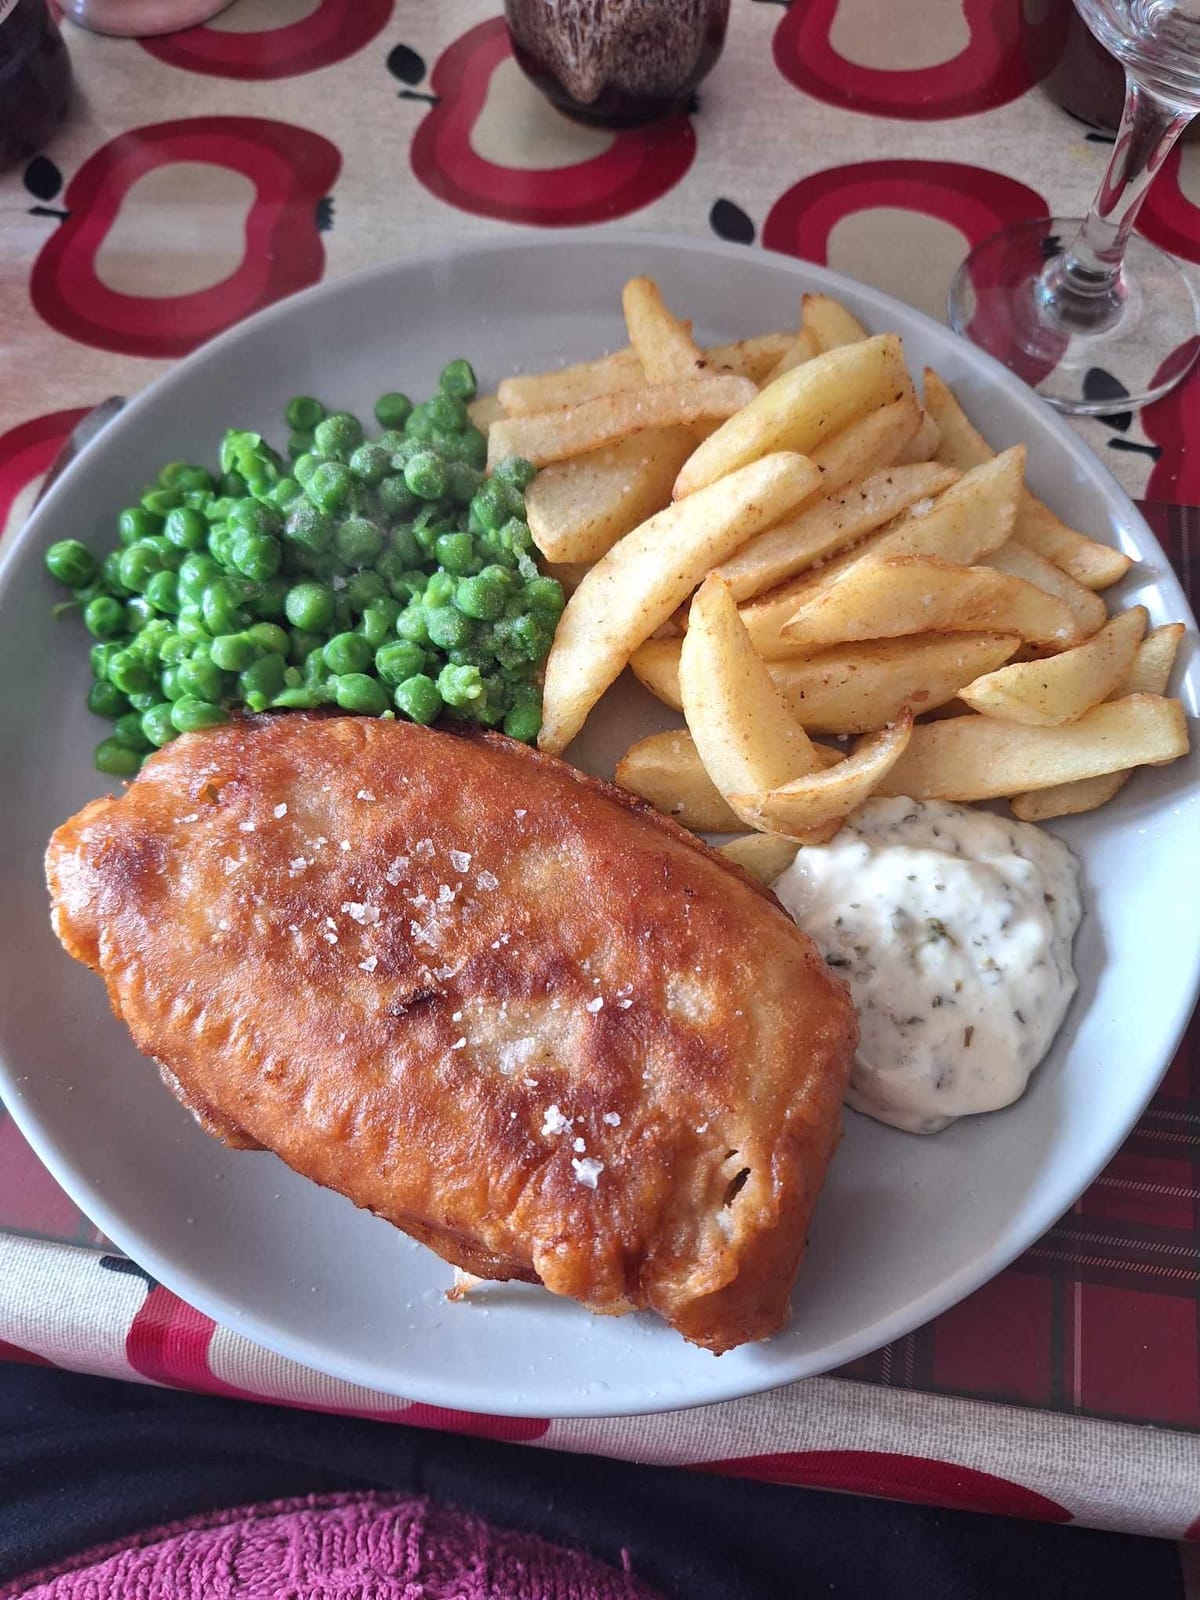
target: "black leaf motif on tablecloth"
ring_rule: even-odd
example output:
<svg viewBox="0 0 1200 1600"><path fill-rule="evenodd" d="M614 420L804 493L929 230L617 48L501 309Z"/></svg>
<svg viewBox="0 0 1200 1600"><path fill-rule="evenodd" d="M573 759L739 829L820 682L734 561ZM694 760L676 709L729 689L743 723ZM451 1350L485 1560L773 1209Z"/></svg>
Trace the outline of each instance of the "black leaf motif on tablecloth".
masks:
<svg viewBox="0 0 1200 1600"><path fill-rule="evenodd" d="M1083 396L1088 402L1129 399L1129 392L1120 380L1101 367L1091 367L1085 374L1083 382ZM1126 410L1102 414L1102 420L1119 432L1126 432L1132 423L1132 411Z"/></svg>
<svg viewBox="0 0 1200 1600"><path fill-rule="evenodd" d="M1041 253L1044 260L1050 260L1062 253L1062 244L1060 236L1056 234L1049 234L1041 241Z"/></svg>
<svg viewBox="0 0 1200 1600"><path fill-rule="evenodd" d="M1121 438L1113 438L1107 441L1108 448L1119 451L1144 455L1156 462L1161 458L1163 451L1161 446L1148 444Z"/></svg>
<svg viewBox="0 0 1200 1600"><path fill-rule="evenodd" d="M410 86L418 85L425 77L426 67L423 58L415 51L405 44L398 44L387 55L387 69L397 80Z"/></svg>
<svg viewBox="0 0 1200 1600"><path fill-rule="evenodd" d="M316 225L319 232L329 232L334 226L334 199L331 195L319 199L316 203L315 213Z"/></svg>
<svg viewBox="0 0 1200 1600"><path fill-rule="evenodd" d="M47 202L56 197L62 189L63 179L60 170L53 161L43 155L38 155L31 160L24 170L23 180L26 190L38 201Z"/></svg>
<svg viewBox="0 0 1200 1600"><path fill-rule="evenodd" d="M728 241L748 245L754 243L756 232L754 222L742 208L730 200L720 198L712 206L709 216L710 226L717 236Z"/></svg>
<svg viewBox="0 0 1200 1600"><path fill-rule="evenodd" d="M143 1268L135 1262L123 1256L103 1255L99 1258L99 1265L102 1269L123 1275L134 1276L143 1280L151 1291L159 1286L158 1282Z"/></svg>

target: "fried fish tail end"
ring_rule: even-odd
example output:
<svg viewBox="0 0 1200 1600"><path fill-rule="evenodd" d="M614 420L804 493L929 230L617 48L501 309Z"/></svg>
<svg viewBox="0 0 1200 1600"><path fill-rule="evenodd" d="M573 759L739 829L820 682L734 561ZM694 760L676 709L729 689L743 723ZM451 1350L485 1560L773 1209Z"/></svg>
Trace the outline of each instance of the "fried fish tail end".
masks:
<svg viewBox="0 0 1200 1600"><path fill-rule="evenodd" d="M652 1309L688 1339L717 1353L772 1334L784 1321L812 1210L840 1131L840 1107L858 1034L847 993L770 895L689 835L617 790L500 736L460 735L363 717L253 716L177 740L152 758L121 798L96 800L54 833L46 859L55 931L70 954L103 975L113 1007L180 1101L226 1143L272 1151L298 1172L385 1218L472 1275L538 1282L603 1314Z"/></svg>

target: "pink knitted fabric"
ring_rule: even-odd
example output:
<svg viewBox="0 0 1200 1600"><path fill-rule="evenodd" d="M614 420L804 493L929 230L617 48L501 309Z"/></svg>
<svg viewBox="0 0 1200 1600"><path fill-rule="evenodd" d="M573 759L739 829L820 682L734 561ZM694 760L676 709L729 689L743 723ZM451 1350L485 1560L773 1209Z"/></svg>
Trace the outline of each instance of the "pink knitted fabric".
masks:
<svg viewBox="0 0 1200 1600"><path fill-rule="evenodd" d="M36 1573L0 1589L0 1600L216 1600L660 1600L629 1571L620 1572L582 1552L553 1545L533 1536L499 1530L480 1520L424 1499L365 1494L314 1497L220 1512L146 1533L123 1543L85 1553L51 1571Z"/></svg>

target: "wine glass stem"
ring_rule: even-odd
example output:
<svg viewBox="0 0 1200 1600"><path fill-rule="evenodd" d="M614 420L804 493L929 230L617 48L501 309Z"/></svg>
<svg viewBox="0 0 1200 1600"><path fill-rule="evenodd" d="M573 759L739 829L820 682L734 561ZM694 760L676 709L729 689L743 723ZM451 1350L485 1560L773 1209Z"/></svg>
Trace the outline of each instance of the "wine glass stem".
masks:
<svg viewBox="0 0 1200 1600"><path fill-rule="evenodd" d="M1110 327L1119 319L1126 295L1121 269L1126 243L1149 187L1170 150L1193 115L1160 98L1128 75L1123 115L1107 170L1080 230L1064 252L1046 264L1038 282L1037 297L1043 318L1066 333L1096 334Z"/></svg>

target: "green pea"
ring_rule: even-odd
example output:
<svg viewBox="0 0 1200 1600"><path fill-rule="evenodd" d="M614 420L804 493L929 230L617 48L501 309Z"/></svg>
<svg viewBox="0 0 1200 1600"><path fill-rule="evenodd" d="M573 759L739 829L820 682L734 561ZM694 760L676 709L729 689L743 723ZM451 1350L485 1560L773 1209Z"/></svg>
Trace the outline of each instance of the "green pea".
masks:
<svg viewBox="0 0 1200 1600"><path fill-rule="evenodd" d="M163 536L174 548L187 552L195 552L204 549L208 535L208 524L206 518L196 509L183 506L172 509L167 516L163 525Z"/></svg>
<svg viewBox="0 0 1200 1600"><path fill-rule="evenodd" d="M141 713L141 724L143 733L153 747L162 747L176 737L178 731L175 727L171 718L173 706L170 702L161 701Z"/></svg>
<svg viewBox="0 0 1200 1600"><path fill-rule="evenodd" d="M143 596L135 596L125 604L125 629L132 634L139 634L155 619L155 610L151 603ZM170 574L159 574L159 576L174 576Z"/></svg>
<svg viewBox="0 0 1200 1600"><path fill-rule="evenodd" d="M468 505L482 484L482 476L474 467L460 461L451 461L447 467L447 496L458 505Z"/></svg>
<svg viewBox="0 0 1200 1600"><path fill-rule="evenodd" d="M307 395L298 395L288 401L285 413L285 418L289 426L294 429L312 430L325 416L325 408L319 400Z"/></svg>
<svg viewBox="0 0 1200 1600"><path fill-rule="evenodd" d="M179 635L189 645L189 650L201 643L210 643L211 635L204 623L203 614L199 606L187 605L182 607L176 622Z"/></svg>
<svg viewBox="0 0 1200 1600"><path fill-rule="evenodd" d="M484 483L470 501L470 512L482 528L492 531L497 531L509 517L508 501L503 484L491 479Z"/></svg>
<svg viewBox="0 0 1200 1600"><path fill-rule="evenodd" d="M428 441L433 431L433 425L429 417L426 405L422 404L413 407L404 425L405 434L407 439L422 442Z"/></svg>
<svg viewBox="0 0 1200 1600"><path fill-rule="evenodd" d="M371 487L375 486L391 471L391 461L390 452L377 441L360 444L350 456L348 462L349 470L355 478Z"/></svg>
<svg viewBox="0 0 1200 1600"><path fill-rule="evenodd" d="M335 692L337 705L347 711L378 716L388 709L389 703L387 692L377 680L362 672L350 672L336 677Z"/></svg>
<svg viewBox="0 0 1200 1600"><path fill-rule="evenodd" d="M146 690L133 693L128 696L131 707L140 712L144 711L157 702L161 697L160 692L155 686Z"/></svg>
<svg viewBox="0 0 1200 1600"><path fill-rule="evenodd" d="M311 501L320 510L331 513L344 509L349 502L354 481L347 467L339 461L322 460L305 485L305 491Z"/></svg>
<svg viewBox="0 0 1200 1600"><path fill-rule="evenodd" d="M396 686L393 697L396 708L413 721L427 726L434 722L443 709L442 697L434 681L424 672L413 675Z"/></svg>
<svg viewBox="0 0 1200 1600"><path fill-rule="evenodd" d="M256 585L257 593L246 600L247 608L255 618L274 623L285 616L284 608L287 594L291 586L289 579L281 573L266 579Z"/></svg>
<svg viewBox="0 0 1200 1600"><path fill-rule="evenodd" d="M148 621L138 630L132 647L149 663L156 665L161 659L161 651L163 643L176 632L171 621L166 616L152 615ZM127 604L127 610L137 603L132 601ZM148 604L143 597L141 604Z"/></svg>
<svg viewBox="0 0 1200 1600"><path fill-rule="evenodd" d="M471 620L450 605L426 608L427 625L430 641L439 648L445 650L465 645L471 638L473 625Z"/></svg>
<svg viewBox="0 0 1200 1600"><path fill-rule="evenodd" d="M459 441L461 458L465 463L482 472L486 465L488 449L486 434L470 422L461 432Z"/></svg>
<svg viewBox="0 0 1200 1600"><path fill-rule="evenodd" d="M265 501L261 501L260 504L269 504L284 517L291 510L295 503L303 497L304 492L298 481L293 476L285 476L278 481L270 491Z"/></svg>
<svg viewBox="0 0 1200 1600"><path fill-rule="evenodd" d="M208 470L198 464L183 462L173 462L164 467L158 477L160 487L177 489L187 493L211 493L213 488L213 479Z"/></svg>
<svg viewBox="0 0 1200 1600"><path fill-rule="evenodd" d="M152 514L162 519L172 510L182 505L182 493L175 489L156 489L148 490L141 498L142 507Z"/></svg>
<svg viewBox="0 0 1200 1600"><path fill-rule="evenodd" d="M286 670L283 657L275 654L269 654L261 657L240 675L238 685L241 696L253 710L264 710L272 699L287 686L285 675Z"/></svg>
<svg viewBox="0 0 1200 1600"><path fill-rule="evenodd" d="M352 517L343 521L337 529L334 538L334 548L339 559L348 565L356 567L367 565L380 553L384 546L384 534L374 522L362 517Z"/></svg>
<svg viewBox="0 0 1200 1600"><path fill-rule="evenodd" d="M172 702L180 698L184 692L180 677L180 668L182 662L165 667L161 675L160 687L164 699Z"/></svg>
<svg viewBox="0 0 1200 1600"><path fill-rule="evenodd" d="M447 706L458 708L466 707L483 696L484 690L478 666L455 665L448 663L440 671L437 680L437 688Z"/></svg>
<svg viewBox="0 0 1200 1600"><path fill-rule="evenodd" d="M387 586L383 577L375 570L363 569L351 574L342 593L355 614L360 614L374 601L387 596Z"/></svg>
<svg viewBox="0 0 1200 1600"><path fill-rule="evenodd" d="M222 575L221 567L205 552L197 552L187 556L180 567L177 576L180 596L183 603L198 602L205 588Z"/></svg>
<svg viewBox="0 0 1200 1600"><path fill-rule="evenodd" d="M335 612L334 594L326 584L312 582L299 584L292 588L285 603L285 612L288 620L293 626L317 633L328 628L333 620Z"/></svg>
<svg viewBox="0 0 1200 1600"><path fill-rule="evenodd" d="M67 539L52 544L45 553L45 565L50 574L61 583L74 589L83 587L93 582L97 575L97 565L91 552L79 540Z"/></svg>
<svg viewBox="0 0 1200 1600"><path fill-rule="evenodd" d="M327 697L317 688L311 685L290 687L286 688L273 698L270 704L272 708L300 710L311 710L327 703Z"/></svg>
<svg viewBox="0 0 1200 1600"><path fill-rule="evenodd" d="M90 647L89 662L92 674L97 679L105 679L108 675L109 666L113 657L123 648L120 644L112 642L96 643Z"/></svg>
<svg viewBox="0 0 1200 1600"><path fill-rule="evenodd" d="M96 715L109 718L117 718L129 710L129 702L126 695L109 681L101 679L93 682L87 696L87 706L89 711Z"/></svg>
<svg viewBox="0 0 1200 1600"><path fill-rule="evenodd" d="M209 549L212 557L217 563L224 575L232 566L234 540L238 535L226 524L218 524L210 527L209 542Z"/></svg>
<svg viewBox="0 0 1200 1600"><path fill-rule="evenodd" d="M404 481L413 494L426 501L440 500L447 492L447 468L441 457L429 449L419 452L410 459L404 469Z"/></svg>
<svg viewBox="0 0 1200 1600"><path fill-rule="evenodd" d="M152 577L146 586L144 598L156 611L170 615L177 614L180 604L179 586L177 573L163 570Z"/></svg>
<svg viewBox="0 0 1200 1600"><path fill-rule="evenodd" d="M422 559L422 552L411 527L402 524L391 531L391 551L399 557L404 567L414 569L420 566ZM379 570L378 560L375 567Z"/></svg>
<svg viewBox="0 0 1200 1600"><path fill-rule="evenodd" d="M542 709L540 696L535 691L516 699L504 718L503 725L504 732L513 738L531 744L540 732L542 720Z"/></svg>
<svg viewBox="0 0 1200 1600"><path fill-rule="evenodd" d="M438 562L447 572L460 575L468 572L475 557L474 542L470 534L466 532L455 532L440 535L436 540L435 549Z"/></svg>
<svg viewBox="0 0 1200 1600"><path fill-rule="evenodd" d="M84 625L93 636L100 639L111 639L125 630L125 608L118 599L107 595L98 595L85 606L83 614Z"/></svg>
<svg viewBox="0 0 1200 1600"><path fill-rule="evenodd" d="M212 640L211 659L213 666L223 672L241 672L257 660L260 652L249 632L218 635Z"/></svg>
<svg viewBox="0 0 1200 1600"><path fill-rule="evenodd" d="M142 725L143 714L130 710L119 716L114 725L112 737L119 743L133 750L144 751L150 749L150 741L146 738Z"/></svg>
<svg viewBox="0 0 1200 1600"><path fill-rule="evenodd" d="M530 580L525 586L522 594L523 602L529 611L540 617L544 617L553 622L557 622L565 606L565 598L561 584L556 579L540 576Z"/></svg>
<svg viewBox="0 0 1200 1600"><path fill-rule="evenodd" d="M219 705L186 693L172 704L170 715L171 721L176 730L181 733L200 731L228 721L228 714Z"/></svg>
<svg viewBox="0 0 1200 1600"><path fill-rule="evenodd" d="M137 773L141 765L142 757L139 752L123 744L114 737L107 737L96 746L94 754L94 764L97 770L110 776L131 777Z"/></svg>
<svg viewBox="0 0 1200 1600"><path fill-rule="evenodd" d="M453 603L457 609L470 618L488 622L497 620L503 613L509 590L503 569L493 566L485 567L477 576L463 578L456 587Z"/></svg>
<svg viewBox="0 0 1200 1600"><path fill-rule="evenodd" d="M314 427L314 444L317 452L324 457L343 461L347 460L362 441L363 437L362 427L357 418L346 412L336 412L329 415Z"/></svg>
<svg viewBox="0 0 1200 1600"><path fill-rule="evenodd" d="M325 661L330 670L337 675L363 673L373 660L373 651L368 641L359 633L343 632L334 635L324 647Z"/></svg>
<svg viewBox="0 0 1200 1600"><path fill-rule="evenodd" d="M142 656L134 650L127 649L114 656L109 666L108 682L126 695L147 691L154 682L154 677Z"/></svg>
<svg viewBox="0 0 1200 1600"><path fill-rule="evenodd" d="M258 536L276 536L281 532L282 520L277 509L268 504L253 498L247 498L235 503L231 508L227 519L229 524L235 531Z"/></svg>
<svg viewBox="0 0 1200 1600"><path fill-rule="evenodd" d="M141 592L154 574L165 569L160 551L148 540L141 540L130 545L124 549L120 557L119 572L121 583L128 591Z"/></svg>
<svg viewBox="0 0 1200 1600"><path fill-rule="evenodd" d="M380 396L374 407L374 415L381 427L389 430L403 428L413 409L411 400L402 393L393 391Z"/></svg>
<svg viewBox="0 0 1200 1600"><path fill-rule="evenodd" d="M325 513L310 503L302 503L294 507L288 517L284 530L284 543L314 557L321 557L331 549L334 535L332 523Z"/></svg>
<svg viewBox="0 0 1200 1600"><path fill-rule="evenodd" d="M425 664L425 651L418 645L409 641L396 641L382 645L377 651L374 658L375 672L384 683L394 687L417 674L421 673Z"/></svg>
<svg viewBox="0 0 1200 1600"><path fill-rule="evenodd" d="M129 592L120 581L120 559L123 551L115 549L105 555L101 564L100 575L96 587L104 590L117 597L127 596Z"/></svg>
<svg viewBox="0 0 1200 1600"><path fill-rule="evenodd" d="M451 395L462 401L473 400L477 391L477 382L475 372L465 359L459 358L450 361L443 369L439 379L439 387L444 394Z"/></svg>
<svg viewBox="0 0 1200 1600"><path fill-rule="evenodd" d="M427 620L429 614L422 603L414 600L408 604L398 617L395 626L398 637L426 647L431 642Z"/></svg>
<svg viewBox="0 0 1200 1600"><path fill-rule="evenodd" d="M409 514L419 503L418 498L410 489L402 473L397 473L381 478L377 488L380 509L388 518L397 518Z"/></svg>
<svg viewBox="0 0 1200 1600"><path fill-rule="evenodd" d="M247 631L247 635L255 646L258 653L267 653L285 657L289 653L290 641L288 632L277 624L263 621L253 624Z"/></svg>
<svg viewBox="0 0 1200 1600"><path fill-rule="evenodd" d="M423 604L427 607L438 607L447 605L451 602L457 586L453 575L443 571L438 571L431 574L424 589Z"/></svg>
<svg viewBox="0 0 1200 1600"><path fill-rule="evenodd" d="M510 455L501 459L492 470L492 477L518 493L523 492L534 479L537 469L529 460L516 455Z"/></svg>
<svg viewBox="0 0 1200 1600"><path fill-rule="evenodd" d="M241 631L249 621L248 615L240 604L240 595L233 582L226 578L217 578L205 588L201 597L201 611L205 628L210 636L226 633Z"/></svg>
<svg viewBox="0 0 1200 1600"><path fill-rule="evenodd" d="M181 662L177 669L177 680L184 696L190 696L203 701L219 702L225 695L225 680L221 669L211 660L193 658Z"/></svg>
<svg viewBox="0 0 1200 1600"><path fill-rule="evenodd" d="M294 430L289 435L286 448L290 460L294 463L301 457L312 453L314 440L312 432L308 430Z"/></svg>
<svg viewBox="0 0 1200 1600"><path fill-rule="evenodd" d="M392 632L401 608L399 602L388 596L384 595L370 601L362 610L359 626L362 635L373 649L377 649L392 637Z"/></svg>
<svg viewBox="0 0 1200 1600"><path fill-rule="evenodd" d="M119 514L117 524L120 543L126 546L159 533L163 526L163 518L142 507L131 507L124 510Z"/></svg>
<svg viewBox="0 0 1200 1600"><path fill-rule="evenodd" d="M265 535L242 532L234 538L231 552L233 566L252 581L264 581L274 576L278 570L282 560L282 547L278 539Z"/></svg>
<svg viewBox="0 0 1200 1600"><path fill-rule="evenodd" d="M163 637L158 649L159 658L165 665L173 665L188 657L193 646L175 630L171 631Z"/></svg>
<svg viewBox="0 0 1200 1600"><path fill-rule="evenodd" d="M323 673L324 665L323 647L325 640L324 634L295 628L291 633L289 641L288 659L292 664L304 666L314 656L319 657Z"/></svg>
<svg viewBox="0 0 1200 1600"><path fill-rule="evenodd" d="M467 410L461 399L457 398L452 393L442 392L433 396L426 404L426 412L435 434L456 435L464 428L469 420Z"/></svg>
<svg viewBox="0 0 1200 1600"><path fill-rule="evenodd" d="M292 474L305 490L320 463L318 456L311 453L305 453L294 458L292 466Z"/></svg>

